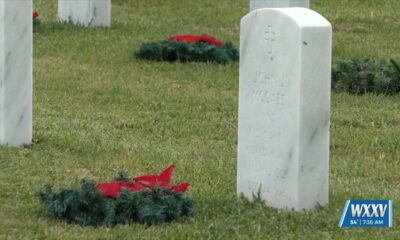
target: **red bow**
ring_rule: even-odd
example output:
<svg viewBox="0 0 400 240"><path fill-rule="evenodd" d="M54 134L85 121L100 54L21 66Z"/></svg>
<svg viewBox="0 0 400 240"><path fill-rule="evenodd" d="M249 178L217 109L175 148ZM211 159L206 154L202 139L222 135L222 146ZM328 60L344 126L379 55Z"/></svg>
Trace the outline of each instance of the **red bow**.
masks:
<svg viewBox="0 0 400 240"><path fill-rule="evenodd" d="M39 13L37 12L33 12L33 19L37 19L35 18L39 17Z"/></svg>
<svg viewBox="0 0 400 240"><path fill-rule="evenodd" d="M217 38L207 35L175 35L177 36L172 36L167 39L170 41L174 41L187 42L192 43L202 41L202 42L206 42L212 44L216 46L221 46L225 44L220 40Z"/></svg>
<svg viewBox="0 0 400 240"><path fill-rule="evenodd" d="M167 188L175 192L185 192L190 184L186 182L178 185L171 186L171 179L173 171L175 167L173 164L163 171L158 175L146 175L134 178L133 179L135 183L127 182L120 182L102 183L95 185L100 191L103 196L112 197L118 197L120 194L123 188L125 188L132 192L136 192L144 190L148 190L152 191L155 186L159 186Z"/></svg>

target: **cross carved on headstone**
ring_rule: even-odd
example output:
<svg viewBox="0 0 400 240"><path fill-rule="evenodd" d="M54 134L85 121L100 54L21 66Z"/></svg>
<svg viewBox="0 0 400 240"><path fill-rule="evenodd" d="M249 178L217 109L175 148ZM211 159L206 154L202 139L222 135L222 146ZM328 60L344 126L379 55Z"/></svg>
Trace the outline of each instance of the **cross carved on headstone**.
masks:
<svg viewBox="0 0 400 240"><path fill-rule="evenodd" d="M273 42L275 42L275 35L276 35L273 29L272 25L268 25L267 28L267 30L265 32L265 39L267 46L267 55L271 58L269 59L273 60Z"/></svg>

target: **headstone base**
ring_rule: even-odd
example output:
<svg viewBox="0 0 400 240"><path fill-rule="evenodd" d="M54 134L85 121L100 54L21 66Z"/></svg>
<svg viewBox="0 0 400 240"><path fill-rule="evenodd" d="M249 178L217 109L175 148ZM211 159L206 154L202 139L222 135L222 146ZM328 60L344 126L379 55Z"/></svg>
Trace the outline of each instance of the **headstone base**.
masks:
<svg viewBox="0 0 400 240"><path fill-rule="evenodd" d="M58 0L58 15L61 22L70 22L77 25L98 27L109 27L111 24L111 0Z"/></svg>

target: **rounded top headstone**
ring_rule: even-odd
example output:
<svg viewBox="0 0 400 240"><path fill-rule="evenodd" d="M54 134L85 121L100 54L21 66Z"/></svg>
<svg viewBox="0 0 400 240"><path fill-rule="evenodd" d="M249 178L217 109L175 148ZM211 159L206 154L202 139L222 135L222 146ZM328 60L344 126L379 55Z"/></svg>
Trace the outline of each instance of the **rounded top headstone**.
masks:
<svg viewBox="0 0 400 240"><path fill-rule="evenodd" d="M309 8L309 0L250 0L250 11L253 11L257 9L264 8L273 8L292 7L300 7Z"/></svg>
<svg viewBox="0 0 400 240"><path fill-rule="evenodd" d="M249 13L240 20L243 22L249 21L247 20L260 17L266 17L270 15L283 15L291 19L297 26L302 27L312 26L313 27L331 27L330 22L320 14L310 9L298 7L293 8L266 8L258 9Z"/></svg>

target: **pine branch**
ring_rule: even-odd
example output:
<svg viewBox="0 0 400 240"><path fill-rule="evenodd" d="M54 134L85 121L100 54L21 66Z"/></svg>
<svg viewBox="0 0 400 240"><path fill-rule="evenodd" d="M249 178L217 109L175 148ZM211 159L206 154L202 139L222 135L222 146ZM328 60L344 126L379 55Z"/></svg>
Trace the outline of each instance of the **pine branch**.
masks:
<svg viewBox="0 0 400 240"><path fill-rule="evenodd" d="M397 72L399 75L400 77L400 68L396 61L392 59L390 59L390 61L395 69L397 70Z"/></svg>
<svg viewBox="0 0 400 240"><path fill-rule="evenodd" d="M394 60L387 61L385 60L359 59L350 59L348 60L342 60L337 63L336 67L332 69L332 90L339 92L347 92L355 94L364 94L368 93L381 94L396 94L400 92L400 68Z"/></svg>

